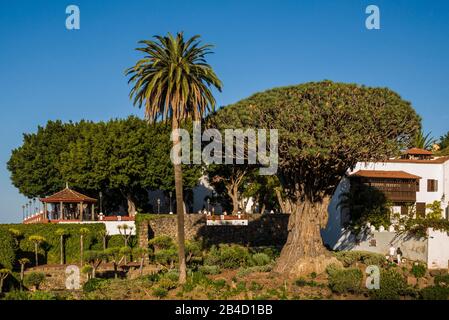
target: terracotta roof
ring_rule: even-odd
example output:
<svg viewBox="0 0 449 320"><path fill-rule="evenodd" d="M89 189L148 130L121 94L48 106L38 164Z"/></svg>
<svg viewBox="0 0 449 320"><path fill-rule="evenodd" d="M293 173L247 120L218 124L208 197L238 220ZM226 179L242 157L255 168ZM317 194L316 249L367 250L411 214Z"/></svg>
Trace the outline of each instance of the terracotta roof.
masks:
<svg viewBox="0 0 449 320"><path fill-rule="evenodd" d="M449 156L445 156L441 157L437 157L432 159L391 159L382 161L380 162L391 163L413 163L432 164L442 164L449 160Z"/></svg>
<svg viewBox="0 0 449 320"><path fill-rule="evenodd" d="M424 149L416 148L412 148L405 151L405 154L414 155L432 155L434 154L430 151Z"/></svg>
<svg viewBox="0 0 449 320"><path fill-rule="evenodd" d="M89 203L93 203L97 202L97 200L93 198L86 196L67 187L65 189L45 198L39 199L43 202L49 203L68 202L79 203L84 202Z"/></svg>
<svg viewBox="0 0 449 320"><path fill-rule="evenodd" d="M350 175L353 176L360 177L377 178L398 179L420 179L421 177L402 171L391 171L371 170L360 170Z"/></svg>

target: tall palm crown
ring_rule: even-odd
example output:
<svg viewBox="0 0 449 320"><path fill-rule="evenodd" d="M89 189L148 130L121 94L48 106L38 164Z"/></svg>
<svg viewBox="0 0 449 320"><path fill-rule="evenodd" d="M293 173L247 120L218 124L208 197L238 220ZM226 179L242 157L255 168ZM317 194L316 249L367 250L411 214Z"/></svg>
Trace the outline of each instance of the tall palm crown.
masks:
<svg viewBox="0 0 449 320"><path fill-rule="evenodd" d="M145 114L147 119L152 122L171 118L176 121L190 118L197 121L211 108L215 108L215 100L209 87L214 86L221 91L222 84L209 64L206 63L205 56L211 53L212 45L200 45L199 36L195 36L185 41L182 33L178 33L174 38L170 33L166 36L155 36L156 41L147 40L139 41L144 47L135 49L145 53L145 57L139 60L135 66L126 70L126 75L131 76L128 82L135 84L129 94L134 104L140 107L145 106Z"/></svg>

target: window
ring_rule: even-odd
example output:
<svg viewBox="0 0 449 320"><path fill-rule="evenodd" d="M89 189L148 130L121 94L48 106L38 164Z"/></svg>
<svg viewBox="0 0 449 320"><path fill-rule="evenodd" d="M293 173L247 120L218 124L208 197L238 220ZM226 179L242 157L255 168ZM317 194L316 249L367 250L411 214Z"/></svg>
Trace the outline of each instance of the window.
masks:
<svg viewBox="0 0 449 320"><path fill-rule="evenodd" d="M426 204L424 203L416 203L416 216L419 217L423 218L425 217L426 209Z"/></svg>
<svg viewBox="0 0 449 320"><path fill-rule="evenodd" d="M427 191L430 192L437 192L438 190L438 180L430 179L428 179L427 182Z"/></svg>

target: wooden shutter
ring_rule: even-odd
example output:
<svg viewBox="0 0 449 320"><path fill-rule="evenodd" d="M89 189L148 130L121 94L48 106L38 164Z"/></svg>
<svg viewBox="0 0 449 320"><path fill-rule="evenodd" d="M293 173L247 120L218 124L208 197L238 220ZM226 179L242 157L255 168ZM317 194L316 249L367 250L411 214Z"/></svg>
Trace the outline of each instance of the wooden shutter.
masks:
<svg viewBox="0 0 449 320"><path fill-rule="evenodd" d="M425 203L416 203L416 213L417 217L425 218L423 217L425 217L426 205Z"/></svg>
<svg viewBox="0 0 449 320"><path fill-rule="evenodd" d="M437 192L438 190L438 180L430 179L428 179L427 182L427 191L430 192Z"/></svg>

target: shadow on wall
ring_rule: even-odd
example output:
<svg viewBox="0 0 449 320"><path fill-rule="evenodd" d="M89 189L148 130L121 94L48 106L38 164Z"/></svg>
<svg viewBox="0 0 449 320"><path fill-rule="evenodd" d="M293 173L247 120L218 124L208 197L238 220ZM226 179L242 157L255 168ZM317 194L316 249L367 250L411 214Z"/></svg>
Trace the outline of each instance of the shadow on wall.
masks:
<svg viewBox="0 0 449 320"><path fill-rule="evenodd" d="M229 225L223 226L206 226L206 216L201 214L187 214L185 217L185 228L186 240L202 240L206 246L223 243L230 244L239 244L247 246L283 246L287 239L289 214L268 214L264 215L258 214L250 214L247 226L233 226ZM148 223L147 232L139 236L146 236L150 239L160 235L167 235L176 240L177 232L176 215L148 221L144 221L141 223ZM147 243L146 239L139 243Z"/></svg>

